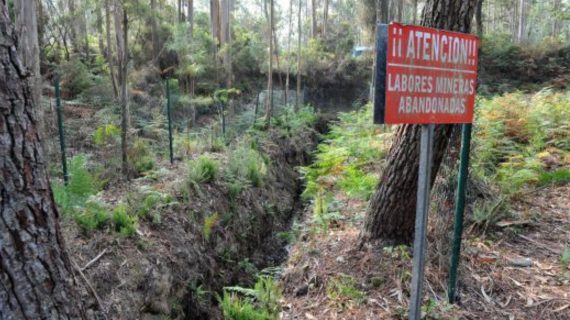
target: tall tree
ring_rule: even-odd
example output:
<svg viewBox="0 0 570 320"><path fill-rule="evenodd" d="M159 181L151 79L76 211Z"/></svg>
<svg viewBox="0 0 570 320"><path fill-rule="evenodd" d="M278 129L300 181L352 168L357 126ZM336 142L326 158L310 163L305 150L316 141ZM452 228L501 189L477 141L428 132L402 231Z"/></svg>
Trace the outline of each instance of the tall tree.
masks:
<svg viewBox="0 0 570 320"><path fill-rule="evenodd" d="M317 17L316 12L317 12L316 8L317 6L316 4L316 0L311 0L311 37L315 38L317 33Z"/></svg>
<svg viewBox="0 0 570 320"><path fill-rule="evenodd" d="M129 110L127 85L128 57L128 18L127 11L123 4L120 0L116 0L115 7L115 27L117 44L118 80L120 91L121 121L121 144L122 170L124 177L128 179L128 157L127 153L128 145L127 136L128 138Z"/></svg>
<svg viewBox="0 0 570 320"><path fill-rule="evenodd" d="M416 24L417 19L418 1L419 0L413 0L413 4L412 9L413 10L412 15L412 23L415 24Z"/></svg>
<svg viewBox="0 0 570 320"><path fill-rule="evenodd" d="M159 38L158 31L158 26L156 18L157 7L156 6L156 0L150 0L150 9L151 11L149 15L150 21L151 34L152 48L152 58L154 63L158 64L158 59L160 48Z"/></svg>
<svg viewBox="0 0 570 320"><path fill-rule="evenodd" d="M41 83L39 53L38 30L38 25L36 13L38 8L37 7L39 3L35 1L18 1L14 2L14 8L16 20L16 33L19 40L21 58L24 65L31 73L31 80L33 85L31 86L32 94L35 103L39 106L41 92L40 88Z"/></svg>
<svg viewBox="0 0 570 320"><path fill-rule="evenodd" d="M298 19L298 36L297 59L297 75L296 86L297 84L296 93L296 101L295 106L297 110L300 106L301 92L301 53L302 31L302 0L298 0L298 14L297 12Z"/></svg>
<svg viewBox="0 0 570 320"><path fill-rule="evenodd" d="M329 11L329 0L324 0L323 17L323 36L326 36L327 32L327 28Z"/></svg>
<svg viewBox="0 0 570 320"><path fill-rule="evenodd" d="M82 303L77 293L70 259L67 255L58 222L58 214L49 182L38 130L38 101L33 98L35 79L20 58L22 51L28 51L24 43L28 40L18 43L20 39L14 29L8 10L8 0L0 0L0 102L0 153L2 157L0 164L0 245L0 317L4 319L73 319L84 318ZM35 10L24 10L24 15L35 15ZM19 16L26 21L32 21L36 18Z"/></svg>
<svg viewBox="0 0 570 320"><path fill-rule="evenodd" d="M273 49L273 34L274 4L274 0L269 0L270 8L268 30L269 49L269 53L268 57L269 59L267 93L265 121L268 128L270 125L272 115L273 103Z"/></svg>
<svg viewBox="0 0 570 320"><path fill-rule="evenodd" d="M291 49L291 37L293 32L292 29L292 16L293 0L289 0L289 7L288 24L289 22L288 30L287 47L287 51L290 57ZM291 62L287 61L286 77L285 86L285 104L288 104L289 94L290 76L291 66Z"/></svg>
<svg viewBox="0 0 570 320"><path fill-rule="evenodd" d="M382 239L392 243L410 243L413 239L415 219L416 200L418 173L420 129L420 125L401 125L397 130L394 139L381 180L368 208L364 226L360 236L361 245L371 240ZM471 31L471 23L475 9L478 0L428 0L424 8L423 18L421 24L425 26L467 33ZM433 153L432 182L434 181L453 130L453 125L437 125L435 131L435 137Z"/></svg>
<svg viewBox="0 0 570 320"><path fill-rule="evenodd" d="M111 15L110 0L105 0L105 15L106 33L107 51L106 49L105 57L109 67L109 71L113 89L114 97L116 100L119 94L118 91L117 83L114 69L113 52L113 47L111 39Z"/></svg>
<svg viewBox="0 0 570 320"><path fill-rule="evenodd" d="M523 41L525 37L526 27L527 5L527 1L523 0L519 0L518 24L517 33L517 38L518 42L522 42Z"/></svg>

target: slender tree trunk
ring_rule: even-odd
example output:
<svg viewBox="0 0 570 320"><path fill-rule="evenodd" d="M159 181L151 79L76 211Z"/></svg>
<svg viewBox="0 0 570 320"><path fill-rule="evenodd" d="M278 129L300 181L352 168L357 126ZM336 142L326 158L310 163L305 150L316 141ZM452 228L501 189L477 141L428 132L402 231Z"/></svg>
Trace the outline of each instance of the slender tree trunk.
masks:
<svg viewBox="0 0 570 320"><path fill-rule="evenodd" d="M118 90L117 83L115 75L113 59L113 52L112 47L113 49L111 38L111 19L110 0L105 0L106 37L107 45L107 50L105 55L109 68L109 72L113 88L113 90L115 101L118 97Z"/></svg>
<svg viewBox="0 0 570 320"><path fill-rule="evenodd" d="M115 26L117 42L117 50L119 75L118 77L120 88L121 121L121 145L122 171L125 178L129 179L127 150L128 148L128 143L127 139L128 135L128 119L129 113L127 85L128 55L128 16L125 8L117 0L115 11Z"/></svg>
<svg viewBox="0 0 570 320"><path fill-rule="evenodd" d="M317 27L316 8L316 0L311 0L311 27L311 37L315 38L317 33Z"/></svg>
<svg viewBox="0 0 570 320"><path fill-rule="evenodd" d="M152 54L153 62L157 64L158 64L158 58L160 50L160 47L158 31L158 26L155 13L157 12L156 4L156 0L150 0L150 10L151 8L150 19L151 36L152 46Z"/></svg>
<svg viewBox="0 0 570 320"><path fill-rule="evenodd" d="M404 0L396 0L398 1L397 6L397 15L396 19L398 22L403 23L403 6Z"/></svg>
<svg viewBox="0 0 570 320"><path fill-rule="evenodd" d="M328 15L329 11L329 0L325 0L324 4L323 13L323 36L326 36L327 32Z"/></svg>
<svg viewBox="0 0 570 320"><path fill-rule="evenodd" d="M268 79L267 92L268 90L266 105L266 115L265 113L266 121L266 127L269 127L271 122L273 103L273 49L274 51L273 44L273 27L274 9L274 5L273 0L269 0L270 4L269 25L268 31L270 36L268 37L270 46L269 47L269 62Z"/></svg>
<svg viewBox="0 0 570 320"><path fill-rule="evenodd" d="M188 3L188 8L187 17L189 24L189 34L191 39L193 38L194 24L194 0L189 0Z"/></svg>
<svg viewBox="0 0 570 320"><path fill-rule="evenodd" d="M382 239L388 242L398 244L402 243L407 244L412 242L414 231L419 155L420 125L403 125L398 128L388 157L387 164L377 189L371 200L368 208L364 226L360 236L361 245L371 240ZM471 23L475 9L478 0L428 0L424 11L422 25L447 30L469 33L471 29ZM433 154L432 184L436 176L450 137L453 131L453 125L437 125L435 132L435 138Z"/></svg>
<svg viewBox="0 0 570 320"><path fill-rule="evenodd" d="M389 21L389 5L388 1L390 0L380 0L380 7L379 9L380 13L379 15L381 24L382 23L388 23Z"/></svg>
<svg viewBox="0 0 570 320"><path fill-rule="evenodd" d="M39 135L37 114L38 104L34 97L35 77L30 77L26 65L21 59L28 55L24 43L32 39L23 39L22 43L17 42L19 38L13 27L8 10L7 0L0 0L0 89L0 153L2 157L0 164L0 261L0 316L4 319L73 319L84 318L83 305L77 293L71 261L66 253L63 238L60 232L57 212L47 174L47 170ZM36 18L19 16L24 20L32 23ZM35 15L35 10L31 11L25 10L24 15ZM33 69L38 57L30 61ZM31 5L30 0L22 6Z"/></svg>
<svg viewBox="0 0 570 320"><path fill-rule="evenodd" d="M302 32L302 23L301 19L302 15L302 0L298 0L298 35L297 58L297 64L296 95L296 104L295 102L296 111L300 108L301 91L301 76L302 72L301 65L301 54Z"/></svg>
<svg viewBox="0 0 570 320"><path fill-rule="evenodd" d="M289 0L289 25L288 30L287 49L288 55L290 58L291 54L291 46L292 24L292 16L293 0ZM290 59L288 59L287 64L286 76L285 87L285 104L288 105L289 93L290 77L291 63Z"/></svg>
<svg viewBox="0 0 570 320"><path fill-rule="evenodd" d="M524 0L520 0L519 2L518 27L517 39L519 43L523 41L525 36L526 26L526 1Z"/></svg>
<svg viewBox="0 0 570 320"><path fill-rule="evenodd" d="M411 22L415 25L417 21L417 14L418 4L418 0L413 0L413 4L412 11L413 9L412 15L413 13L412 21L414 22Z"/></svg>
<svg viewBox="0 0 570 320"><path fill-rule="evenodd" d="M104 40L105 36L103 30L103 4L99 2L98 2L95 9L96 11L96 25L98 41L98 45L100 54L104 57L105 55L105 51Z"/></svg>

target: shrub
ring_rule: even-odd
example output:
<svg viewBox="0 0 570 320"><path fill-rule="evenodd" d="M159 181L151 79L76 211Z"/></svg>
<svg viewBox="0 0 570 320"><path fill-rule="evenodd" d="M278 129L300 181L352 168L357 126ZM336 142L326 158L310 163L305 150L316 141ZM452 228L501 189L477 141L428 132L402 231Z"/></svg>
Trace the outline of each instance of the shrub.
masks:
<svg viewBox="0 0 570 320"><path fill-rule="evenodd" d="M218 174L219 170L219 162L207 156L203 155L198 158L199 159L188 161L188 179L190 183L196 184L205 183L214 181Z"/></svg>
<svg viewBox="0 0 570 320"><path fill-rule="evenodd" d="M94 200L90 200L85 203L85 207L82 212L75 215L75 220L78 225L83 229L87 231L104 228L110 219L110 215L106 206L102 203L98 201Z"/></svg>
<svg viewBox="0 0 570 320"><path fill-rule="evenodd" d="M115 231L120 233L122 235L127 237L132 236L136 233L137 224L137 220L136 216L132 216L128 214L126 206L121 204L116 207L113 211L112 220L114 224Z"/></svg>
<svg viewBox="0 0 570 320"><path fill-rule="evenodd" d="M220 302L225 319L244 320L259 319L267 320L278 319L281 308L280 301L282 294L280 289L275 281L270 277L262 276L257 281L253 289L238 287L225 287L223 297Z"/></svg>
<svg viewBox="0 0 570 320"><path fill-rule="evenodd" d="M142 139L136 139L133 144L128 151L129 158L137 172L141 173L149 171L153 169L155 165L155 160L152 153L151 149L146 140Z"/></svg>
<svg viewBox="0 0 570 320"><path fill-rule="evenodd" d="M203 235L206 240L208 240L210 236L215 225L218 223L219 219L219 215L218 213L214 213L204 219L203 230Z"/></svg>
<svg viewBox="0 0 570 320"><path fill-rule="evenodd" d="M93 140L96 145L115 144L120 137L121 131L118 127L112 124L105 124L97 127L93 136Z"/></svg>
<svg viewBox="0 0 570 320"><path fill-rule="evenodd" d="M267 172L267 169L263 158L257 151L252 149L245 143L239 143L230 156L230 160L228 164L230 174L239 179L243 179L249 181L253 187L259 187L262 185L263 179Z"/></svg>

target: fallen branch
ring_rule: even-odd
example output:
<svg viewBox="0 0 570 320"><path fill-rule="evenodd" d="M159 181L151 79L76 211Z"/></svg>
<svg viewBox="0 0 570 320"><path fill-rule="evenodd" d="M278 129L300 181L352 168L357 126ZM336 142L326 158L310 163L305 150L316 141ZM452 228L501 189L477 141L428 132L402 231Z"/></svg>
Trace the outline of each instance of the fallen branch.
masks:
<svg viewBox="0 0 570 320"><path fill-rule="evenodd" d="M85 270L97 261L105 254L107 249L104 249L103 251L90 261L82 268L81 267L81 271L83 271Z"/></svg>
<svg viewBox="0 0 570 320"><path fill-rule="evenodd" d="M82 271L75 262L75 261L72 260L73 266L74 268L80 275L85 282L91 293L94 297L100 309L104 319L107 320L106 312L105 311L103 307L103 305L96 291Z"/></svg>

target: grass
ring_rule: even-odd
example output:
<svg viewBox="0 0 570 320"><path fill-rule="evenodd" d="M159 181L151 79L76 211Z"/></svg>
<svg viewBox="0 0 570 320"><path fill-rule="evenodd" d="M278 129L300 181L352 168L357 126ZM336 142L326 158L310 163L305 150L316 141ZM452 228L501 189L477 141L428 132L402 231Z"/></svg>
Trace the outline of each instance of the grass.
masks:
<svg viewBox="0 0 570 320"><path fill-rule="evenodd" d="M361 304L365 302L366 298L366 294L358 288L356 281L353 277L346 275L342 275L342 274L331 279L331 280L327 285L326 291L329 301L333 304L339 307L344 308L349 306L352 304Z"/></svg>
<svg viewBox="0 0 570 320"><path fill-rule="evenodd" d="M205 155L203 155L195 160L188 161L188 180L191 184L195 184L208 183L214 181L218 175L220 166L218 161L213 159Z"/></svg>
<svg viewBox="0 0 570 320"><path fill-rule="evenodd" d="M244 180L249 182L254 187L258 187L262 186L263 180L267 173L267 166L263 158L259 152L251 148L251 146L244 141L237 144L234 150L230 153L229 158L228 168L230 175L239 180Z"/></svg>

